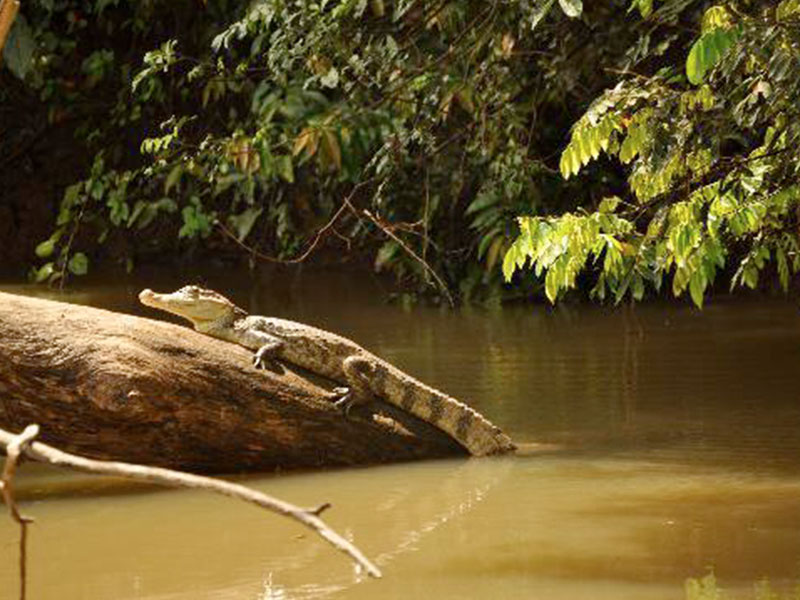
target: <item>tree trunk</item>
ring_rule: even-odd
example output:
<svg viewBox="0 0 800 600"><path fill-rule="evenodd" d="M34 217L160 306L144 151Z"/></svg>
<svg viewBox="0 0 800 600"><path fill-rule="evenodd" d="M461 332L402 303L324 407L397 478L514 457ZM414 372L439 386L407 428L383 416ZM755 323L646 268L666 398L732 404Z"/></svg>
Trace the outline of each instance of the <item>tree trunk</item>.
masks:
<svg viewBox="0 0 800 600"><path fill-rule="evenodd" d="M348 420L332 405L330 393L298 370L285 366L280 373L253 369L251 351L180 326L89 307L0 293L0 428L18 432L34 421L43 427L39 439L62 449L99 459L118 460L200 472L229 472L363 464L467 454L461 447L440 431L384 402L353 410Z"/></svg>

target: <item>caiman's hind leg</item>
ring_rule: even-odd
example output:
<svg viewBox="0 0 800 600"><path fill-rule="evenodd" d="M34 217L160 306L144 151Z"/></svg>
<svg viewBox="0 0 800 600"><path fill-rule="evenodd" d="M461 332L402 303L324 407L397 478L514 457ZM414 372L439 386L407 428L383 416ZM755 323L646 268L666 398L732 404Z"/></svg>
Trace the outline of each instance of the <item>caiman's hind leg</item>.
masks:
<svg viewBox="0 0 800 600"><path fill-rule="evenodd" d="M352 356L345 359L342 364L348 386L347 388L336 388L334 392L343 394L341 398L335 402L335 406L343 410L345 416L349 416L349 412L353 406L366 404L373 400L374 396L370 385L374 372L374 367L370 361L362 357Z"/></svg>
<svg viewBox="0 0 800 600"><path fill-rule="evenodd" d="M265 343L255 352L253 362L255 367L265 369L270 368L275 370L277 366L276 357L277 352L283 344L283 341L275 337L264 334L259 339Z"/></svg>

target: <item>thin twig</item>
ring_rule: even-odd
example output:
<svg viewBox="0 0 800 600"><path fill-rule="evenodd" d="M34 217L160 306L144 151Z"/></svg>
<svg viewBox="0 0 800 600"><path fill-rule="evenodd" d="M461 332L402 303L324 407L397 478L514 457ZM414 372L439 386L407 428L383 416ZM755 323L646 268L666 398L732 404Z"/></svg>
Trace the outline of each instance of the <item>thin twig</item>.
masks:
<svg viewBox="0 0 800 600"><path fill-rule="evenodd" d="M651 77L647 76L631 70L625 69L620 69L609 67L603 67L603 71L613 74L630 76L635 77L642 80L650 81Z"/></svg>
<svg viewBox="0 0 800 600"><path fill-rule="evenodd" d="M321 240L326 236L329 231L338 220L342 213L347 209L354 210L350 201L357 191L362 187L373 181L373 179L367 179L356 184L341 205L327 223L320 229L316 233L307 249L299 256L289 259L283 259L266 255L239 239L221 220L217 220L216 224L224 234L241 247L253 255L262 260L269 262L284 264L296 264L305 261L315 249Z"/></svg>
<svg viewBox="0 0 800 600"><path fill-rule="evenodd" d="M412 249L387 226L369 211L365 209L360 211L353 205L351 201L357 191L363 186L373 182L376 178L372 178L357 183L328 222L320 229L316 233L307 249L299 256L289 259L282 259L266 255L241 240L219 219L216 224L224 234L241 247L258 258L270 262L284 264L295 264L303 262L315 249L322 238L326 236L345 210L349 210L358 220L365 216L382 231L393 240L408 254L423 266L426 272L432 276L452 307L456 306L454 300L446 284L430 265Z"/></svg>
<svg viewBox="0 0 800 600"><path fill-rule="evenodd" d="M61 253L61 257L63 257L62 267L60 272L59 291L63 292L66 278L66 274L69 262L69 256L74 239L80 227L89 197L88 196L83 198L80 210L74 223L66 245Z"/></svg>
<svg viewBox="0 0 800 600"><path fill-rule="evenodd" d="M20 524L19 562L20 584L20 600L26 600L26 587L27 525L33 522L32 518L22 515L19 511L15 501L13 487L13 480L20 455L26 452L27 447L40 431L38 425L29 425L22 433L16 436L12 435L10 440L6 444L6 458L0 482L0 492L13 520Z"/></svg>
<svg viewBox="0 0 800 600"><path fill-rule="evenodd" d="M430 216L429 212L430 208L430 195L429 174L429 170L426 165L425 171L424 188L425 197L423 223L422 257L423 260L427 262L427 257L429 234L429 220Z"/></svg>
<svg viewBox="0 0 800 600"><path fill-rule="evenodd" d="M425 269L435 280L451 306L455 308L455 302L447 286L434 269L389 228L385 225L369 211L365 209L361 213L393 240L408 254L421 264Z"/></svg>
<svg viewBox="0 0 800 600"><path fill-rule="evenodd" d="M381 578L381 572L358 548L326 525L318 515L331 506L328 502L313 508L302 508L242 485L212 478L163 468L126 463L94 460L67 453L40 442L35 442L21 449L24 455L34 460L89 473L116 476L168 486L206 490L245 501L290 518L313 530L338 550L346 554L372 577ZM5 445L10 458L13 445L26 435L17 436L0 428L0 445ZM4 497L10 487L6 481L3 486ZM37 426L29 426L26 431Z"/></svg>

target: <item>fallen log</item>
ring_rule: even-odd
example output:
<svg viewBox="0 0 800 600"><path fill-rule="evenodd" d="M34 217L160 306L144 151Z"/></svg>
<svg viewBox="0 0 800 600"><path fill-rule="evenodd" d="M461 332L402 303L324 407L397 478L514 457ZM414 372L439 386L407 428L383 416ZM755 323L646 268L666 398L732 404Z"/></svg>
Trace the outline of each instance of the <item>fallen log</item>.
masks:
<svg viewBox="0 0 800 600"><path fill-rule="evenodd" d="M330 392L305 374L282 366L279 373L252 368L252 353L241 347L203 335L183 326L89 307L0 293L0 428L17 431L34 421L42 426L42 441L81 455L104 460L118 460L198 472L234 472L364 464L467 454L459 445L434 427L388 404L376 401L371 409L354 411L348 420L332 405Z"/></svg>

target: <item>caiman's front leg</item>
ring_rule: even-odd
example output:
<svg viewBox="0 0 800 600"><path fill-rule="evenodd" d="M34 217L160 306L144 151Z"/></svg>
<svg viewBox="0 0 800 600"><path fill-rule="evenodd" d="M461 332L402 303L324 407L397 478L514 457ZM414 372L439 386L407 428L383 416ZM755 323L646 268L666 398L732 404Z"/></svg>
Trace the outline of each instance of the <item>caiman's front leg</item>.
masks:
<svg viewBox="0 0 800 600"><path fill-rule="evenodd" d="M253 364L255 368L278 370L279 365L277 361L278 354L286 342L281 338L251 326L245 320L233 327L227 326L202 327L196 326L198 330L210 336L232 342L244 347L255 351L253 358Z"/></svg>
<svg viewBox="0 0 800 600"><path fill-rule="evenodd" d="M350 356L343 361L342 367L348 387L338 387L333 390L334 394L339 397L333 404L343 411L348 418L352 406L366 404L374 398L370 385L375 370L372 362L360 356ZM254 356L253 363L256 368L271 368L277 365L277 355L287 341L262 331L249 331L248 346L253 347L259 346Z"/></svg>
<svg viewBox="0 0 800 600"><path fill-rule="evenodd" d="M343 361L342 366L349 388L335 388L335 392L343 394L341 398L335 402L335 406L343 410L346 417L353 406L366 404L373 400L374 396L370 385L375 369L372 362L360 356L350 356Z"/></svg>
<svg viewBox="0 0 800 600"><path fill-rule="evenodd" d="M283 345L284 341L276 337L271 336L267 334L262 334L260 341L264 342L256 352L254 356L253 363L255 367L264 369L271 368L275 368L277 364L276 357L277 353Z"/></svg>

